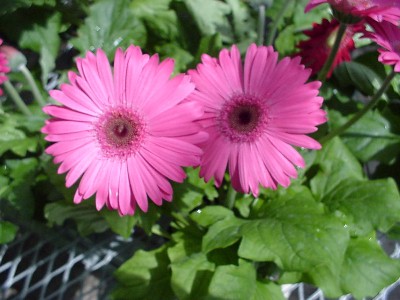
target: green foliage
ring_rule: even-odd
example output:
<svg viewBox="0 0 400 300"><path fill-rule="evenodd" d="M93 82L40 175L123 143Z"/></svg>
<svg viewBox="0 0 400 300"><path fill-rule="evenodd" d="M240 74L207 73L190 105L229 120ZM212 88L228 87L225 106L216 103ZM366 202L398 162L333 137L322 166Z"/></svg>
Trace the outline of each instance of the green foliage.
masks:
<svg viewBox="0 0 400 300"><path fill-rule="evenodd" d="M177 16L175 11L169 8L171 4L172 0L157 0L153 1L139 0L133 0L130 5L131 10L133 15L144 23L146 27L151 33L156 35L163 39L167 40L173 40L178 38L179 31L178 22Z"/></svg>
<svg viewBox="0 0 400 300"><path fill-rule="evenodd" d="M47 18L39 21L41 22L34 23L32 29L23 31L19 39L20 46L34 51L40 53L40 58L39 62L42 70L41 80L44 85L47 81L48 76L55 66L55 61L59 51L61 40L59 36L59 33L61 29L61 13L56 12L45 17Z"/></svg>
<svg viewBox="0 0 400 300"><path fill-rule="evenodd" d="M357 298L361 298L367 296L374 296L380 291L382 287L390 284L398 278L400 271L400 263L398 260L390 259L383 251L379 245L374 239L368 238L362 239L352 239L347 250L345 262L344 262L342 271L341 282L344 293L351 293Z"/></svg>
<svg viewBox="0 0 400 300"><path fill-rule="evenodd" d="M129 299L134 295L135 299L148 299L149 294L154 299L174 299L172 291L169 284L170 272L168 268L169 261L167 254L167 247L165 246L155 250L147 252L142 250L138 250L135 255L116 271L115 276L122 285L113 292L113 299Z"/></svg>
<svg viewBox="0 0 400 300"><path fill-rule="evenodd" d="M34 5L43 6L41 5L55 6L56 2L56 0L2 0L0 11L0 15L3 15L7 13L10 13L20 8L25 8Z"/></svg>
<svg viewBox="0 0 400 300"><path fill-rule="evenodd" d="M105 221L95 210L94 205L83 202L81 205L77 206L71 203L59 202L51 203L46 205L44 213L46 218L51 226L54 225L63 225L67 219L71 219L76 222L78 231L83 235L87 235L91 233L97 232L97 233L105 231L109 227ZM118 229L117 224L112 226ZM125 231L121 229L121 233L125 233Z"/></svg>
<svg viewBox="0 0 400 300"><path fill-rule="evenodd" d="M22 157L26 155L28 151L33 152L36 150L38 142L37 138L31 137L27 137L25 133L21 130L13 126L16 124L11 124L11 119L6 120L2 119L5 121L3 124L0 124L0 129L2 133L0 137L0 155L3 155L6 151L11 151L17 155Z"/></svg>
<svg viewBox="0 0 400 300"><path fill-rule="evenodd" d="M339 85L345 88L349 86L353 86L360 90L363 93L367 95L373 95L375 90L380 87L382 81L378 74L374 72L371 68L360 63L354 61L352 62L345 62L339 65L335 70L335 76L339 83Z"/></svg>
<svg viewBox="0 0 400 300"><path fill-rule="evenodd" d="M209 296L204 299L230 299L234 300L245 299L257 300L268 299L285 299L279 290L279 288L270 283L265 284L256 280L256 271L253 264L245 261L240 261L238 266L231 265L225 266L219 266L216 270L209 287Z"/></svg>
<svg viewBox="0 0 400 300"><path fill-rule="evenodd" d="M131 43L140 46L144 46L146 42L146 30L142 22L137 19L133 14L131 10L127 9L129 5L130 0L101 0L90 6L84 25L79 28L77 33L78 37L71 39L71 43L84 55L87 51L94 51L98 48L102 48L109 57L113 57L116 48L120 47L127 48Z"/></svg>
<svg viewBox="0 0 400 300"><path fill-rule="evenodd" d="M183 0L188 10L194 19L202 35L212 35L218 32L222 32L226 33L222 35L223 40L229 42L231 41L229 34L231 33L229 26L230 26L226 17L231 11L229 5L228 5L222 1L212 0Z"/></svg>
<svg viewBox="0 0 400 300"><path fill-rule="evenodd" d="M136 211L134 216L121 217L116 211L96 210L93 197L78 205L72 203L76 187L65 188L65 177L57 175L57 167L43 151L46 145L40 132L45 118L37 104L32 102L30 90L21 73L10 73L9 77L33 114L28 117L18 113L7 95L0 99L0 218L10 215L25 222L46 220L48 226L75 226L82 235L110 230L127 239L137 227L148 236L155 235L162 245L158 249L139 250L116 271L117 286L112 294L113 299L179 299L230 299L283 300L280 283L307 282L321 288L329 298L349 293L358 298L375 295L400 276L400 263L387 255L377 242L377 230L399 240L400 208L399 184L400 114L400 82L397 76L376 107L341 135L324 144L321 151L299 150L308 165L288 188L261 189L258 197L238 194L232 209L224 207L230 182L228 176L218 189L212 180L206 183L199 175L199 169L186 168L187 179L181 184L173 184L174 194L172 203L164 203L160 208L151 202L147 213ZM66 71L75 69L74 58L101 47L112 62L117 47L125 49L132 44L142 46L143 52L175 59L175 74L195 68L204 53L217 58L220 50L236 44L243 55L249 45L257 40L258 9L261 3L266 7L266 37L271 39L280 56L293 56L298 50L295 46L306 37L301 31L311 28L313 23L332 17L328 5L320 5L305 15L304 8L309 0L288 1L284 0L247 1L239 0L128 0L67 1L66 5L54 0L4 0L0 9L0 34L7 44L14 45L26 54L28 65L44 96L50 87L44 88L53 72L60 76L56 85L67 79ZM344 124L365 105L382 84L390 68L381 64L373 48L366 47L353 55L354 59L337 67L332 78L324 82L320 91L329 114L328 123L317 132L316 138ZM0 221L0 244L12 241L19 228L6 221ZM371 161L379 163L376 173L366 174L365 168ZM370 41L357 38L357 46L369 45Z"/></svg>
<svg viewBox="0 0 400 300"><path fill-rule="evenodd" d="M366 115L347 130L345 134L343 134L343 140L356 157L363 162L367 162L373 160L377 160L387 164L393 163L400 151L400 137L398 129L395 128L399 121L398 117L394 117L388 110L382 112L376 111L369 111ZM334 128L344 124L352 115L343 116L338 112L335 111L330 114L332 122Z"/></svg>
<svg viewBox="0 0 400 300"><path fill-rule="evenodd" d="M11 242L15 237L18 230L18 227L12 223L10 222L0 220L0 244L5 244Z"/></svg>
<svg viewBox="0 0 400 300"><path fill-rule="evenodd" d="M8 186L1 190L0 199L6 199L9 205L15 209L21 217L29 219L33 216L35 209L35 197L32 188L36 182L37 169L38 165L38 160L35 158L25 158L21 159L9 159L4 162L5 174L9 179L7 185Z"/></svg>
<svg viewBox="0 0 400 300"><path fill-rule="evenodd" d="M320 170L312 180L311 185L313 192L319 196L321 201L325 203L329 209L333 212L339 211L346 216L346 226L350 226L352 234L359 235L367 235L373 230L379 230L385 232L391 228L399 219L400 213L400 196L396 185L392 179L374 180L376 181L367 180L361 176L361 168L356 159L338 139L330 142L317 156L316 163L319 164Z"/></svg>
<svg viewBox="0 0 400 300"><path fill-rule="evenodd" d="M305 38L301 31L312 27L312 23L319 22L323 18L329 18L329 10L325 6L318 7L306 14L300 12L304 11L304 7L310 1L306 0L287 1L285 0L274 0L271 7L266 10L266 16L272 21L268 24L267 39L272 34L271 29L276 26L280 34L271 38L275 41L275 47L281 55L289 55L293 53L298 42ZM276 20L278 16L282 17Z"/></svg>

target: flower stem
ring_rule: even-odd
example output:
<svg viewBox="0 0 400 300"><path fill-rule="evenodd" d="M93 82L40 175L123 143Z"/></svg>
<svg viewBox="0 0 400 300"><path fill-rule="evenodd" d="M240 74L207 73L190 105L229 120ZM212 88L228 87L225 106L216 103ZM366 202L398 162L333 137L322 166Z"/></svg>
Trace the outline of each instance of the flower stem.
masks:
<svg viewBox="0 0 400 300"><path fill-rule="evenodd" d="M379 100L390 84L391 81L397 73L393 69L392 71L386 78L379 89L369 102L359 111L350 119L344 124L340 127L332 131L328 134L320 139L321 144L325 143L334 137L339 135L343 133L344 132L361 118L372 108L376 105Z"/></svg>
<svg viewBox="0 0 400 300"><path fill-rule="evenodd" d="M31 90L34 96L38 102L42 107L46 105L46 102L44 101L40 92L30 71L29 70L25 65L21 65L19 69L25 77L27 81L31 88Z"/></svg>
<svg viewBox="0 0 400 300"><path fill-rule="evenodd" d="M264 44L265 25L265 5L260 5L258 9L259 9L258 13L258 45L260 46Z"/></svg>
<svg viewBox="0 0 400 300"><path fill-rule="evenodd" d="M7 80L8 81L3 82L3 84L8 95L9 95L21 112L27 116L28 116L32 115L31 111L28 108L20 96L17 91L11 83Z"/></svg>
<svg viewBox="0 0 400 300"><path fill-rule="evenodd" d="M326 61L319 73L318 76L317 80L324 82L329 71L333 63L339 49L341 41L343 37L346 30L347 26L345 23L340 23L340 25L333 45L327 60Z"/></svg>
<svg viewBox="0 0 400 300"><path fill-rule="evenodd" d="M230 184L228 190L225 202L225 206L230 209L232 209L234 206L235 201L237 193L234 189L232 185L233 184Z"/></svg>
<svg viewBox="0 0 400 300"><path fill-rule="evenodd" d="M267 41L267 45L272 45L275 37L279 22L281 21L284 16L285 13L289 6L289 4L293 1L284 1L284 3L275 19L274 20L273 24L268 37Z"/></svg>

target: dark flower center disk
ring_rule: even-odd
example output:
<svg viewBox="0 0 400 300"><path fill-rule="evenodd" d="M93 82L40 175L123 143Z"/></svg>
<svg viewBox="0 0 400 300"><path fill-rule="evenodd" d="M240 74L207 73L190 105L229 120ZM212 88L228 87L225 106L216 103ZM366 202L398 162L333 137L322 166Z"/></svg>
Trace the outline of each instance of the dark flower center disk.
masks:
<svg viewBox="0 0 400 300"><path fill-rule="evenodd" d="M138 134L138 124L133 120L126 117L122 115L116 115L109 119L104 126L105 130L106 139L109 144L117 147L121 147L126 146L130 144L135 140Z"/></svg>
<svg viewBox="0 0 400 300"><path fill-rule="evenodd" d="M255 105L245 104L240 104L232 108L232 109L228 114L228 120L230 127L234 130L238 132L244 133L248 133L255 129L259 123L261 113L259 107Z"/></svg>

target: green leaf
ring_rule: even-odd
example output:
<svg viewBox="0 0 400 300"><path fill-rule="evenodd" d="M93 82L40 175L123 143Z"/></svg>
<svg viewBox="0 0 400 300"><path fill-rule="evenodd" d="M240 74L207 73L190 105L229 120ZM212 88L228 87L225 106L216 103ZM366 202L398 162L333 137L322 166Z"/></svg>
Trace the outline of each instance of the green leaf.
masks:
<svg viewBox="0 0 400 300"><path fill-rule="evenodd" d="M211 56L216 57L218 56L219 52L223 46L222 47L222 42L221 37L219 33L215 33L217 34L202 37L200 41L199 47L198 47L195 61L198 62L201 60L201 56L205 53Z"/></svg>
<svg viewBox="0 0 400 300"><path fill-rule="evenodd" d="M381 86L382 80L376 72L367 66L357 62L353 61L349 62L344 62L335 68L334 75L338 81L340 86L344 88L350 86L354 86L362 92L367 95L373 95L375 91Z"/></svg>
<svg viewBox="0 0 400 300"><path fill-rule="evenodd" d="M260 300L277 300L284 299L279 287L271 283L263 283L256 280L256 270L251 262L240 261L238 266L234 265L218 266L212 279L209 286L208 295L205 299L216 299L237 300L241 299Z"/></svg>
<svg viewBox="0 0 400 300"><path fill-rule="evenodd" d="M256 283L256 287L255 292L252 298L248 299L255 300L284 300L286 299L282 293L281 287L280 286L270 282L265 283L263 282L257 281Z"/></svg>
<svg viewBox="0 0 400 300"><path fill-rule="evenodd" d="M245 221L234 217L230 218L229 217L216 222L211 225L203 239L202 246L202 250L207 253L215 249L221 248L225 248L233 244L238 241L241 237L241 227Z"/></svg>
<svg viewBox="0 0 400 300"><path fill-rule="evenodd" d="M120 235L125 238L128 238L132 233L133 228L137 222L137 218L134 216L120 216L118 212L106 209L104 209L100 211L100 213L104 218L107 222L112 231Z"/></svg>
<svg viewBox="0 0 400 300"><path fill-rule="evenodd" d="M191 214L191 217L195 222L204 227L208 227L213 224L221 220L228 218L233 218L234 216L233 212L230 210L222 206L206 206L205 208L197 210Z"/></svg>
<svg viewBox="0 0 400 300"><path fill-rule="evenodd" d="M138 300L142 299L144 300L149 299L149 295L151 295L151 299L158 300L164 300L175 299L174 294L170 286L171 271L169 267L169 260L167 254L167 246L165 245L153 251L148 251L138 250L133 257L128 260L115 272L115 276L118 282L118 286L112 295L112 299L122 299L120 300L130 299L133 297Z"/></svg>
<svg viewBox="0 0 400 300"><path fill-rule="evenodd" d="M232 41L232 37L229 34L231 30L230 25L227 19L227 16L230 12L230 7L225 3L221 1L213 0L183 0L188 10L194 19L202 35L212 35L218 32L223 34L221 35L223 40L227 42Z"/></svg>
<svg viewBox="0 0 400 300"><path fill-rule="evenodd" d="M226 0L227 4L230 6L232 18L232 31L235 37L235 41L240 49L244 48L245 50L249 44L256 41L257 37L255 20L251 15L251 10L247 4L242 1L236 0Z"/></svg>
<svg viewBox="0 0 400 300"><path fill-rule="evenodd" d="M287 55L291 53L295 47L296 43L297 44L298 40L295 39L295 32L299 29L294 25L288 25L281 31L276 39L275 43L277 51L283 55Z"/></svg>
<svg viewBox="0 0 400 300"><path fill-rule="evenodd" d="M19 213L22 217L29 218L33 216L36 201L32 191L32 187L36 181L38 162L37 158L26 158L22 159L5 160L5 169L9 170L10 183L7 190L4 192L4 196L8 201Z"/></svg>
<svg viewBox="0 0 400 300"><path fill-rule="evenodd" d="M366 239L352 239L347 250L346 255L341 274L341 282L344 293L350 293L359 299L368 296L374 297L380 290L389 285L398 279L400 272L400 261L389 258L374 239Z"/></svg>
<svg viewBox="0 0 400 300"><path fill-rule="evenodd" d="M30 49L40 54L40 58L39 62L42 70L41 80L43 85L47 84L48 74L55 68L55 62L60 46L61 40L59 34L61 27L61 14L57 12L50 15L45 14L41 15L41 19L30 28L32 29L26 29L22 31L19 42L21 47Z"/></svg>
<svg viewBox="0 0 400 300"><path fill-rule="evenodd" d="M61 226L68 218L74 220L77 225L77 228L81 235L87 235L94 232L103 232L108 229L108 224L104 219L96 210L94 206L90 201L86 201L78 205L67 203L61 201L59 202L51 203L46 205L44 211L45 217L49 222L50 226L54 224Z"/></svg>
<svg viewBox="0 0 400 300"><path fill-rule="evenodd" d="M218 196L218 193L214 185L213 179L206 183L203 179L199 177L199 169L186 169L187 178L183 184L179 184L174 185L174 200L172 204L175 210L181 213L185 212L189 212L201 205L205 196L210 200L212 200Z"/></svg>
<svg viewBox="0 0 400 300"><path fill-rule="evenodd" d="M202 253L196 253L171 264L172 275L171 280L171 284L172 288L179 299L199 299L206 294L206 290L211 279L215 267L214 264L208 261L206 254Z"/></svg>
<svg viewBox="0 0 400 300"><path fill-rule="evenodd" d="M168 248L168 255L172 263L177 262L183 259L185 259L189 256L195 253L201 252L201 243L203 232L196 227L192 226L180 230L176 232L172 235L173 240L175 243L174 245Z"/></svg>
<svg viewBox="0 0 400 300"><path fill-rule="evenodd" d="M349 237L348 232L337 218L325 214L322 204L317 203L309 191L304 187L295 187L287 190L287 194L268 202L264 207L264 215L262 219L250 220L242 226L241 231L243 236L238 253L240 257L256 261L272 261L286 271L300 271L307 274L315 280L322 271L331 275L318 285L332 293L338 290L338 276Z"/></svg>
<svg viewBox="0 0 400 300"><path fill-rule="evenodd" d="M386 179L366 181L345 180L333 190L325 196L322 200L329 208L332 211L339 210L351 219L352 224L348 224L355 235L366 235L375 230L379 230L386 233L396 222L400 221L400 196L396 184L392 178Z"/></svg>
<svg viewBox="0 0 400 300"><path fill-rule="evenodd" d="M374 181L369 181L364 178L360 164L341 141L337 138L329 142L317 155L315 162L319 167L318 173L310 182L312 190L317 197L329 208L331 212L340 212L344 215L347 225L353 234L360 235L368 234L372 230L377 230L386 231L397 221L399 221L400 209L400 200L397 188L392 179L385 179Z"/></svg>
<svg viewBox="0 0 400 300"><path fill-rule="evenodd" d="M0 132L2 133L0 136L0 155L2 155L7 151L11 151L17 155L22 157L26 156L28 151L35 152L37 148L38 144L38 138L34 137L27 137L23 131L18 128L21 124L18 123L18 119L13 116L15 115L2 114L4 115L0 115Z"/></svg>
<svg viewBox="0 0 400 300"><path fill-rule="evenodd" d="M127 48L129 45L134 44L140 46L144 46L146 42L146 30L143 24L138 19L133 16L132 11L128 9L130 2L129 0L100 0L93 4L90 8L84 23L78 30L78 37L70 40L73 45L83 54L88 50L93 51L98 48L102 48L110 59L112 58L117 47Z"/></svg>
<svg viewBox="0 0 400 300"><path fill-rule="evenodd" d="M151 1L143 0L133 0L130 5L130 7L134 16L145 23L146 27L149 28L152 33L153 34L162 38L166 40L174 40L178 35L178 22L177 17L175 11L169 9L170 4L172 0L155 0Z"/></svg>
<svg viewBox="0 0 400 300"><path fill-rule="evenodd" d="M256 288L256 272L252 264L243 260L239 266L231 265L217 267L214 275L210 283L209 290L209 297L207 299L244 299L252 299Z"/></svg>
<svg viewBox="0 0 400 300"><path fill-rule="evenodd" d="M322 150L318 151L317 156L314 162L315 166L319 167L319 170L316 176L312 179L310 183L312 191L317 197L319 199L323 198L326 194L335 189L341 184L343 180L349 179L360 180L364 179L362 167L354 156L338 137L325 144Z"/></svg>
<svg viewBox="0 0 400 300"><path fill-rule="evenodd" d="M149 207L147 212L144 212L139 209L136 210L135 213L134 217L137 218L137 225L141 227L148 235L152 234L152 231L154 226L160 219L161 215L161 211L157 205L156 206L153 202L149 202Z"/></svg>
<svg viewBox="0 0 400 300"><path fill-rule="evenodd" d="M376 160L389 164L397 157L400 152L400 135L393 133L393 127L391 123L382 113L377 110L373 111L370 111L363 117L346 131L342 136L342 140L349 148L355 156L363 162L367 162L371 160ZM338 127L345 123L352 115L344 117L338 113L330 114L330 119L335 126L333 127Z"/></svg>
<svg viewBox="0 0 400 300"><path fill-rule="evenodd" d="M275 37L275 47L281 55L289 55L296 51L295 47L300 40L304 38L302 31L311 28L311 23L318 22L323 18L330 18L328 6L318 6L306 14L298 12L304 12L304 8L309 1L305 0L288 1L284 0L274 0L271 7L266 10L266 17L271 20L268 24L267 37L268 38L272 28L274 25L278 29L278 33ZM281 14L284 6L286 6L286 9L283 13L282 19L276 17Z"/></svg>
<svg viewBox="0 0 400 300"><path fill-rule="evenodd" d="M18 230L18 227L12 223L5 221L1 221L0 219L0 244L5 244L11 242L15 237Z"/></svg>
<svg viewBox="0 0 400 300"><path fill-rule="evenodd" d="M12 12L19 8L29 7L33 5L42 5L55 6L56 2L56 0L2 0L1 6L0 9L0 15L1 15Z"/></svg>
<svg viewBox="0 0 400 300"><path fill-rule="evenodd" d="M252 195L248 194L245 194L235 201L234 206L239 212L242 217L246 218L250 215L251 209L251 205L256 201Z"/></svg>
<svg viewBox="0 0 400 300"><path fill-rule="evenodd" d="M164 44L160 46L155 47L156 50L160 55L162 59L169 58L173 58L175 61L175 73L178 72L182 72L186 71L188 64L192 62L193 60L193 56L188 52L177 45L173 43L167 43L169 44Z"/></svg>

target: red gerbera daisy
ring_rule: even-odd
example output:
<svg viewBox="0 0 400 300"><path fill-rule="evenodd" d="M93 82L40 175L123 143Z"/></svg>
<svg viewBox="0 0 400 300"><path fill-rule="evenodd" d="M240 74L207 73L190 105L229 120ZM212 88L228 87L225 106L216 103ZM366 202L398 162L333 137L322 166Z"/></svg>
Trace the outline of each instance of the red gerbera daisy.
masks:
<svg viewBox="0 0 400 300"><path fill-rule="evenodd" d="M321 70L327 59L330 53L339 28L339 23L335 18L331 21L324 19L321 24L314 23L312 29L303 31L303 33L309 37L309 40L301 41L297 46L300 50L296 55L302 56L302 64L312 69L312 76ZM357 31L354 26L348 26L344 35L341 41L340 46L330 70L327 75L327 78L329 78L336 66L345 61L351 61L351 51L355 49L353 38L355 32Z"/></svg>

